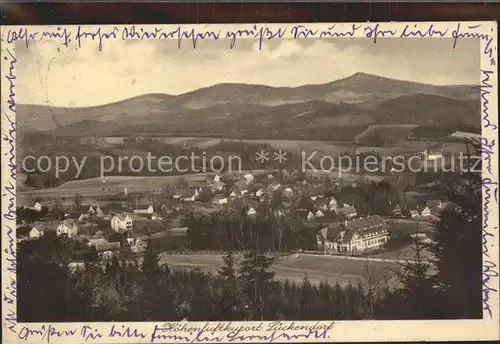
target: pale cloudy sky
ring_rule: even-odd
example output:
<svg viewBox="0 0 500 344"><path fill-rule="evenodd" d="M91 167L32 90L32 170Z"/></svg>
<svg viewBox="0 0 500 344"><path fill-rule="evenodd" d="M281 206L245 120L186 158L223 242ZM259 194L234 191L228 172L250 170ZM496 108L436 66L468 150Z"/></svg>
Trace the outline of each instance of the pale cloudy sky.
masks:
<svg viewBox="0 0 500 344"><path fill-rule="evenodd" d="M254 40L240 39L233 50L229 50L229 40L199 42L195 51L187 40L181 48L177 49L177 42L172 40L140 41L106 41L101 52L97 48L97 44L86 44L79 48L72 46L68 48L49 41L37 42L27 49L21 41L16 45L18 89L18 103L43 104L55 106L87 106L104 104L147 93L181 94L202 87L224 82L259 84L274 86L294 86L325 83L360 72L370 73L392 78L442 85L449 84L479 84L479 41L462 39L454 50L450 39L379 39L377 44L365 39L343 39L287 40L266 42L260 52Z"/></svg>

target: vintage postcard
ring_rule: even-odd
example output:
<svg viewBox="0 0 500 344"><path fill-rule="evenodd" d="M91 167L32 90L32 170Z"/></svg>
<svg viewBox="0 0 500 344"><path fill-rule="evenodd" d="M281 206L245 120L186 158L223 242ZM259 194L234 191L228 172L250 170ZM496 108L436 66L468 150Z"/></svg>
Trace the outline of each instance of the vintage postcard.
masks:
<svg viewBox="0 0 500 344"><path fill-rule="evenodd" d="M2 217L2 322L4 343L186 343L355 342L453 340L494 340L499 338L498 151L497 27L495 22L337 23L203 25L5 26L1 28Z"/></svg>

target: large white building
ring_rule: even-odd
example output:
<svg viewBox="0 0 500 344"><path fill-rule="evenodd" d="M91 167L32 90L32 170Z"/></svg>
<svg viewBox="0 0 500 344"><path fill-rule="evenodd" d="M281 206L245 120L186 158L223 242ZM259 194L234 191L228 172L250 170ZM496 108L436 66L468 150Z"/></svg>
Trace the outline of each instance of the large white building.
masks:
<svg viewBox="0 0 500 344"><path fill-rule="evenodd" d="M333 227L321 229L317 236L318 249L325 252L336 253L353 253L362 252L366 250L378 248L384 245L389 239L389 227L383 218L377 215L367 217L343 223Z"/></svg>

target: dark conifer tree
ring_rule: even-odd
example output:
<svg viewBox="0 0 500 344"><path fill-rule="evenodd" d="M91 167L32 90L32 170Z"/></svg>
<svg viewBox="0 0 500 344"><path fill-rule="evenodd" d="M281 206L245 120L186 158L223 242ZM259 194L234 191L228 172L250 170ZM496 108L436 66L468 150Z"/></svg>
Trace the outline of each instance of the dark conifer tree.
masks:
<svg viewBox="0 0 500 344"><path fill-rule="evenodd" d="M161 269L159 265L159 259L158 254L153 251L152 245L148 242L146 249L144 253L143 260L141 265L142 275L143 307L143 316L145 321L151 321L159 318L161 310L161 302L162 296L160 283L161 279Z"/></svg>
<svg viewBox="0 0 500 344"><path fill-rule="evenodd" d="M274 272L270 271L270 268L274 262L274 258L266 257L264 254L254 251L245 253L239 269L239 277L243 292L249 301L250 306L254 313L254 316L258 319L262 317L262 313L269 298L272 293L273 285Z"/></svg>
<svg viewBox="0 0 500 344"><path fill-rule="evenodd" d="M433 262L438 273L434 276L435 287L441 292L440 300L444 303L439 307L433 307L433 309L445 311L444 317L451 318L480 318L482 314L482 237L483 231L482 226L483 222L482 213L482 183L480 174L472 171L465 171L461 182L453 184L447 196L454 206L443 209L438 219L434 224L435 230L431 236L433 241L425 246L434 256Z"/></svg>
<svg viewBox="0 0 500 344"><path fill-rule="evenodd" d="M219 276L223 279L222 293L221 298L222 303L220 307L220 310L223 320L243 320L243 311L244 307L248 302L242 291L238 274L238 260L232 252L230 252L225 256L223 257L225 265L222 266L218 271Z"/></svg>

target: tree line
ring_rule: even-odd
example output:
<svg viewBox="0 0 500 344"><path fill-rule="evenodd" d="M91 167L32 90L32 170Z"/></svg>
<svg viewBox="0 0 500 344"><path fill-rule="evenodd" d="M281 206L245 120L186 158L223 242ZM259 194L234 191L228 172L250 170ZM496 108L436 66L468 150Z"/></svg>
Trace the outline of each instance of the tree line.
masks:
<svg viewBox="0 0 500 344"><path fill-rule="evenodd" d="M243 207L226 209L226 210L209 214L198 215L190 212L184 221L184 225L188 228L187 238L190 244L190 250L208 250L212 249L225 251L232 250L236 251L253 250L280 252L288 252L302 248L313 249L316 241L314 231L303 227L303 220L297 214L291 213L280 215L275 214L267 204L260 204L260 207L255 207L257 214L253 216L247 214L247 208Z"/></svg>

